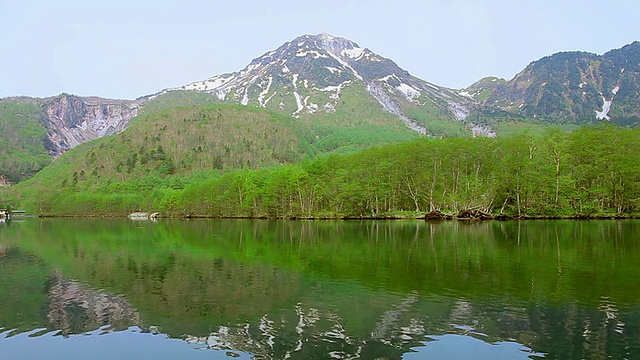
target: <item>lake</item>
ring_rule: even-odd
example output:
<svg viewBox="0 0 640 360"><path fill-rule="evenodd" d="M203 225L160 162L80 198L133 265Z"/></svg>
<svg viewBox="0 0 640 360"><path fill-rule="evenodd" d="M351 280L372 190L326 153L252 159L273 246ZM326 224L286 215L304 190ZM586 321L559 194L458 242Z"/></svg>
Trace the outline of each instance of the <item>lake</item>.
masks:
<svg viewBox="0 0 640 360"><path fill-rule="evenodd" d="M640 221L507 221L503 222L343 221L189 220L132 221L127 219L49 219L30 218L0 223L0 359L437 359L640 359Z"/></svg>

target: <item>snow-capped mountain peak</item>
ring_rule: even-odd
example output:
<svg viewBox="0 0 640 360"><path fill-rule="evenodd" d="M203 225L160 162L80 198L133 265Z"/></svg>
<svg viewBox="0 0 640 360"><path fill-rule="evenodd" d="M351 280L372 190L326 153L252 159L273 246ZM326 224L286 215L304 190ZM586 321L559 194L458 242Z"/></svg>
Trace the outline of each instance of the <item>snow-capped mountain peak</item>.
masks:
<svg viewBox="0 0 640 360"><path fill-rule="evenodd" d="M425 126L408 117L403 109L407 107L434 106L441 108L443 113L449 113L452 119L462 120L466 117L471 100L463 97L452 90L434 85L414 77L390 60L380 56L348 39L323 33L316 35L303 35L255 59L246 67L238 72L217 76L177 88L165 90L191 90L204 91L215 94L220 101L252 105L287 113L296 117L333 113L337 109L344 92L361 86L381 105L382 109L395 115L413 129L422 133L427 133Z"/></svg>

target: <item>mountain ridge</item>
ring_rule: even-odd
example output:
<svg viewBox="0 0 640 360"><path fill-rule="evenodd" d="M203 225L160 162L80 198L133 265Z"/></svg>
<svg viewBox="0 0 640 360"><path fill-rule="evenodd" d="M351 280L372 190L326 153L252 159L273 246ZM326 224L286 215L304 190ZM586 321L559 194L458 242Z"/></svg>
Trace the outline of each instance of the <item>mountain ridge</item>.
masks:
<svg viewBox="0 0 640 360"><path fill-rule="evenodd" d="M409 133L435 136L496 136L502 121L526 123L576 124L606 121L633 126L640 122L640 42L636 41L600 55L581 51L559 52L532 62L509 81L492 77L482 79L464 89L451 89L419 79L393 62L350 40L323 33L316 35L302 35L254 59L242 70L171 88L133 100L120 100L62 94L47 98L11 97L0 99L0 174L14 183L29 177L69 149L85 142L125 130L130 120L139 115L184 105L195 106L228 103L261 108L299 118L313 135L314 146L328 152L347 147L362 147L413 138ZM387 133L362 136L362 129Z"/></svg>
<svg viewBox="0 0 640 360"><path fill-rule="evenodd" d="M182 90L204 91L216 95L221 102L232 102L284 112L295 117L306 117L335 112L343 90L348 87L362 86L380 105L383 110L396 116L410 128L423 134L429 133L429 129L424 123L407 115L406 107L434 106L440 112L439 117L462 121L466 118L473 101L460 95L455 91L414 77L391 60L378 55L350 40L322 33L317 35L302 35L251 61L249 65L237 72L215 76L179 87L166 89L149 97L155 97L171 91Z"/></svg>
<svg viewBox="0 0 640 360"><path fill-rule="evenodd" d="M619 49L613 49L601 55L580 51L560 52L532 62L510 80L495 87L494 91L480 104L485 107L491 107L527 117L579 122L591 122L599 120L619 120L635 118L635 122L640 121L640 111L638 106L640 95L640 42L636 41Z"/></svg>

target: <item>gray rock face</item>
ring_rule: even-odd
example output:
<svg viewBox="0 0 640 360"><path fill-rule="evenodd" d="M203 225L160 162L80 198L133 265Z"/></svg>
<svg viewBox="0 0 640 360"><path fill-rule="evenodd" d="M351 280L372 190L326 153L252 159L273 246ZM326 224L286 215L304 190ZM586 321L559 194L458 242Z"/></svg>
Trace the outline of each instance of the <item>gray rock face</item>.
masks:
<svg viewBox="0 0 640 360"><path fill-rule="evenodd" d="M116 100L97 98L82 98L70 95L62 95L55 98L44 106L45 125L48 130L48 142L46 146L52 156L57 157L67 150L85 142L92 140L124 130L132 117L136 116L141 108L140 104L134 101Z"/></svg>
<svg viewBox="0 0 640 360"><path fill-rule="evenodd" d="M6 187L11 185L10 181L4 176L5 175L0 174L0 187Z"/></svg>

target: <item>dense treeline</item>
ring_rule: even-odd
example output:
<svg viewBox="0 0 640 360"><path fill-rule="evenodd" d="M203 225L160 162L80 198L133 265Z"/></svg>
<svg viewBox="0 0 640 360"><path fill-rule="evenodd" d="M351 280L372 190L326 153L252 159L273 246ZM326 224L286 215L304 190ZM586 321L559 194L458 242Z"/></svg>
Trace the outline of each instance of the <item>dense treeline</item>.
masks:
<svg viewBox="0 0 640 360"><path fill-rule="evenodd" d="M47 131L41 120L41 110L37 100L26 98L13 98L11 99L0 99L0 175L4 176L12 183L16 183L32 176L53 161L44 145Z"/></svg>
<svg viewBox="0 0 640 360"><path fill-rule="evenodd" d="M499 139L475 138L428 139L370 149L355 154L325 156L295 164L254 170L244 169L221 174L211 171L184 178L173 175L160 178L157 174L85 188L78 186L52 189L49 184L32 184L22 189L22 207L46 215L125 215L136 210L157 211L169 216L308 218L313 217L381 217L421 213L433 210L455 213L464 209L478 209L488 213L518 216L626 216L636 214L640 206L640 130L611 126L581 128L570 133L551 129L542 135L527 133Z"/></svg>

